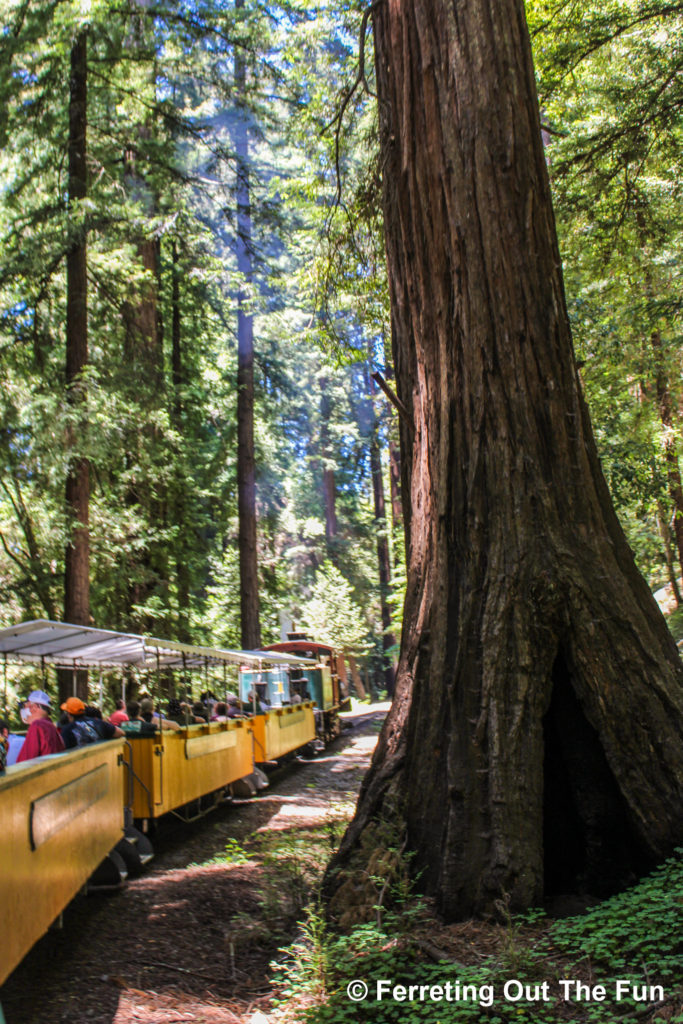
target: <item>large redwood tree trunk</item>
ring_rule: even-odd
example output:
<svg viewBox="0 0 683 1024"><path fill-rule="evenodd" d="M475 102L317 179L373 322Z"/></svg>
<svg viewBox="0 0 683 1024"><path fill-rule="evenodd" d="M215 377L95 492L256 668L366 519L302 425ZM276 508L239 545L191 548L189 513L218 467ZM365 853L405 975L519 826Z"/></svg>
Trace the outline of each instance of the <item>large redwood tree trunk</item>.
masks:
<svg viewBox="0 0 683 1024"><path fill-rule="evenodd" d="M530 48L522 0L386 0L376 6L374 20L395 372L399 397L412 414L414 429L401 422L403 504L407 522L408 583L396 696L351 823L326 883L348 905L372 846L370 824L387 817L415 851L420 882L450 919L489 910L505 891L515 908L537 903L552 889L602 891L621 884L683 840L683 672L674 642L624 539L602 475L574 360L540 129Z"/></svg>

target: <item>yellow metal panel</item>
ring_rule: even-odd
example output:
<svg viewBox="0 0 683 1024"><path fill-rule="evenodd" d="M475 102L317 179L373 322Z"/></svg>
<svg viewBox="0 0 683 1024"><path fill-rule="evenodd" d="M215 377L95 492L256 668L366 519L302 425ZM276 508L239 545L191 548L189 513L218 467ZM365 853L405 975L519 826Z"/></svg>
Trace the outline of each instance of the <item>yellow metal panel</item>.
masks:
<svg viewBox="0 0 683 1024"><path fill-rule="evenodd" d="M123 742L118 739L10 767L0 781L0 901L4 925L0 930L0 984L4 980L56 918L123 835L123 770L119 763Z"/></svg>
<svg viewBox="0 0 683 1024"><path fill-rule="evenodd" d="M216 733L193 737L188 737L185 742L185 756L188 760L206 755L219 750L233 748L237 746L238 738L239 733L235 730Z"/></svg>
<svg viewBox="0 0 683 1024"><path fill-rule="evenodd" d="M134 787L133 814L135 818L157 817L245 776L253 770L252 737L247 720L233 720L228 722L189 726L176 732L168 730L163 732L163 738L132 738L130 744L133 756Z"/></svg>
<svg viewBox="0 0 683 1024"><path fill-rule="evenodd" d="M269 710L266 715L256 717L252 720L255 740L255 757L256 761L274 760L305 745L315 739L315 722L312 702Z"/></svg>

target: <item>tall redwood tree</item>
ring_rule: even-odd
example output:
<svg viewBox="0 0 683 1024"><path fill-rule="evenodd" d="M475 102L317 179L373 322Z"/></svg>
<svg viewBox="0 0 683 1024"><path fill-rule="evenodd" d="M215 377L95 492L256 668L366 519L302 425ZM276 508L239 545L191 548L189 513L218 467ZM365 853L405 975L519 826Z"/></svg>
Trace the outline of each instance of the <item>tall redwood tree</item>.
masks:
<svg viewBox="0 0 683 1024"><path fill-rule="evenodd" d="M88 363L87 286L87 244L84 210L77 205L87 196L87 29L83 26L76 36L71 48L68 153L68 194L71 217L69 246L67 251L66 370L67 400L71 413L67 434L67 445L69 456L66 484L66 509L70 532L65 549L64 621L89 625L90 609L89 559L90 548L89 533L90 465L83 451L84 435L87 424L86 414L84 372ZM61 672L59 676L60 697L65 699L75 688L83 699L87 699L87 672L82 670L73 675Z"/></svg>
<svg viewBox="0 0 683 1024"><path fill-rule="evenodd" d="M235 46L234 74L237 103L234 132L237 179L236 197L237 217L236 251L240 283L237 317L238 359L237 382L237 420L238 442L237 461L240 585L241 639L244 648L257 650L261 645L260 610L258 575L258 547L254 434L254 357L253 314L250 306L253 286L253 273L247 89L247 67L245 51L239 46ZM236 10L244 9L244 0L236 0Z"/></svg>
<svg viewBox="0 0 683 1024"><path fill-rule="evenodd" d="M522 0L383 0L373 8L384 184L384 208L397 390L413 421L401 424L403 504L407 531L408 583L396 697L327 887L349 898L353 889L336 871L363 872L376 819L387 817L415 851L422 884L450 919L488 910L505 891L516 908L535 903L554 890L603 891L623 883L683 841L683 669L674 643L625 541L603 479L574 359L540 128L530 47Z"/></svg>

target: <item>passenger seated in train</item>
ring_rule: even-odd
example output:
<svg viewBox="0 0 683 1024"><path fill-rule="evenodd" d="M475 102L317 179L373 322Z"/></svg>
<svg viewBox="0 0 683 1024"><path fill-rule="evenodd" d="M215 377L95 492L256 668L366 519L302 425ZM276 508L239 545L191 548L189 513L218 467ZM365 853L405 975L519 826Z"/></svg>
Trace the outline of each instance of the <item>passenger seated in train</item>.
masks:
<svg viewBox="0 0 683 1024"><path fill-rule="evenodd" d="M214 706L213 713L211 716L211 721L222 722L226 722L228 719L227 703L221 701L216 703Z"/></svg>
<svg viewBox="0 0 683 1024"><path fill-rule="evenodd" d="M120 698L116 700L116 709L109 717L109 721L116 726L120 726L121 722L129 719L125 709L125 702Z"/></svg>
<svg viewBox="0 0 683 1024"><path fill-rule="evenodd" d="M154 703L151 697L145 697L140 702L140 716L144 721L153 723L159 728L167 729L177 731L180 727L177 722L171 721L162 713L154 709Z"/></svg>
<svg viewBox="0 0 683 1024"><path fill-rule="evenodd" d="M61 707L68 717L68 723L60 730L66 748L71 749L125 735L120 728L93 715L91 708L87 708L83 701L76 697L70 697Z"/></svg>
<svg viewBox="0 0 683 1024"><path fill-rule="evenodd" d="M190 724L206 724L206 716L195 713L198 706L204 712L203 706L199 704L193 705L189 702L182 701L181 704L181 708L185 716L185 720Z"/></svg>
<svg viewBox="0 0 683 1024"><path fill-rule="evenodd" d="M260 695L252 689L248 694L248 706L245 710L259 714L265 714L269 709L269 704L265 695Z"/></svg>
<svg viewBox="0 0 683 1024"><path fill-rule="evenodd" d="M190 704L177 698L171 698L168 702L167 710L165 716L166 719L177 723L181 728L193 724L205 724L205 718L196 717Z"/></svg>
<svg viewBox="0 0 683 1024"><path fill-rule="evenodd" d="M12 766L16 761L19 753L24 743L25 739L24 735L21 735L11 732L9 724L5 718L0 719L0 733L1 735L6 727L7 731L6 737L8 746L6 760L6 767ZM23 701L21 706L23 709Z"/></svg>
<svg viewBox="0 0 683 1024"><path fill-rule="evenodd" d="M150 709L143 711L143 702L132 701L127 704L127 712L129 716L129 722L120 724L126 735L152 735L161 728L165 730L178 731L180 727L177 723L161 717ZM141 723L150 727L148 730L141 729L140 724L135 723Z"/></svg>
<svg viewBox="0 0 683 1024"><path fill-rule="evenodd" d="M63 740L57 728L50 719L51 699L44 691L39 690L30 692L21 711L22 720L29 726L25 741L17 757L17 763L22 763L37 757L61 752L65 749Z"/></svg>
<svg viewBox="0 0 683 1024"><path fill-rule="evenodd" d="M7 765L7 761L9 753L9 723L4 719L0 719L0 774L4 773Z"/></svg>
<svg viewBox="0 0 683 1024"><path fill-rule="evenodd" d="M183 726L189 724L188 717L180 700L176 698L171 698L168 702L166 711L164 716L167 720L176 722L178 725Z"/></svg>
<svg viewBox="0 0 683 1024"><path fill-rule="evenodd" d="M234 694L229 694L227 697L227 713L228 719L231 719L243 717L243 709L238 697Z"/></svg>
<svg viewBox="0 0 683 1024"><path fill-rule="evenodd" d="M140 702L132 700L127 703L126 707L127 719L120 722L120 727L126 737L136 736L145 737L154 736L158 731L157 725L151 722L144 721L140 716Z"/></svg>
<svg viewBox="0 0 683 1024"><path fill-rule="evenodd" d="M193 706L192 710L195 717L195 721L206 724L208 721L208 714L207 710L202 702L198 700Z"/></svg>

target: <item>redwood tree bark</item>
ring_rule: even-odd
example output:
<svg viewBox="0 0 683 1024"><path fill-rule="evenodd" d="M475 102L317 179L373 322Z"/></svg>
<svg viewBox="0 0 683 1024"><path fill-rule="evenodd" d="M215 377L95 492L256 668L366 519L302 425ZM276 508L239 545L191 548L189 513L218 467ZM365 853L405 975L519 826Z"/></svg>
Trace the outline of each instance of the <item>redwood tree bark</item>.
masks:
<svg viewBox="0 0 683 1024"><path fill-rule="evenodd" d="M131 472L126 500L141 524L134 539L134 552L126 563L127 588L125 624L141 632L165 633L169 627L160 616L140 611L154 594L160 596L164 608L169 608L169 575L168 552L159 538L168 525L170 496L164 473L159 468L167 462L161 450L161 434L156 415L164 407L166 386L164 360L163 322L161 317L160 290L161 242L151 228L145 225L134 231L131 241L136 247L139 271L143 272L130 297L123 305L124 337L124 355L128 368L132 399L140 409L142 417L139 425L131 420L131 431L125 443L129 467L140 467ZM151 116L137 125L123 160L123 181L128 196L138 204L140 218L152 220L158 209L158 197L149 170L147 147L155 129ZM150 0L132 0L130 7L129 33L126 48L133 63L149 48L151 36ZM149 101L156 93L153 72L144 86Z"/></svg>
<svg viewBox="0 0 683 1024"><path fill-rule="evenodd" d="M89 566L89 519L90 473L89 461L82 452L87 420L83 374L88 362L87 300L87 257L84 212L76 206L87 195L87 30L82 28L72 44L71 56L68 155L68 191L70 208L74 216L71 226L72 235L67 253L66 374L67 402L73 413L67 431L67 447L69 454L65 500L70 531L65 550L64 621L85 625L89 625L90 607ZM81 671L76 676L78 696L87 700L87 672ZM60 675L60 696L64 699L73 692L72 680Z"/></svg>
<svg viewBox="0 0 683 1024"><path fill-rule="evenodd" d="M356 810L326 884L346 906L372 851L373 823L388 818L415 851L414 867L448 919L491 911L504 891L514 909L537 903L553 889L601 892L619 886L683 840L683 671L674 642L625 541L604 482L574 360L539 121L530 47L522 0L385 0L374 9L374 24L394 359L398 395L412 415L414 430L401 421L403 507L407 526L407 591L396 693Z"/></svg>
<svg viewBox="0 0 683 1024"><path fill-rule="evenodd" d="M258 568L255 461L254 450L254 357L253 318L249 305L253 280L249 164L249 143L246 104L246 62L243 52L237 47L235 59L235 85L239 104L234 134L237 163L237 261L241 282L238 304L238 335L237 410L238 444L237 460L241 618L241 638L243 646L248 649L258 649L261 644ZM236 9L244 6L243 0L236 0Z"/></svg>

